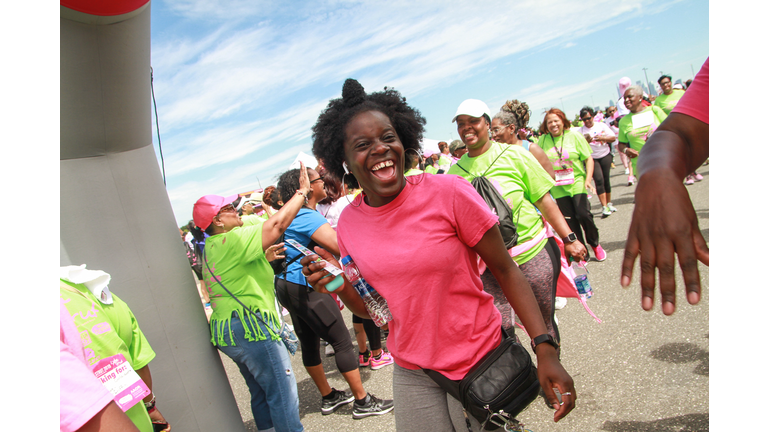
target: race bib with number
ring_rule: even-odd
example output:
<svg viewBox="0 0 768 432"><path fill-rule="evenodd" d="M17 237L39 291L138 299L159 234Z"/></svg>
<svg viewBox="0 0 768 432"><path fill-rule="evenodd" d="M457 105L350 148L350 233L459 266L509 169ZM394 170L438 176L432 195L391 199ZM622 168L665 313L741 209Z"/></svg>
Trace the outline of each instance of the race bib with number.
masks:
<svg viewBox="0 0 768 432"><path fill-rule="evenodd" d="M575 180L574 170L569 168L570 169L555 170L555 186L559 186L573 184Z"/></svg>

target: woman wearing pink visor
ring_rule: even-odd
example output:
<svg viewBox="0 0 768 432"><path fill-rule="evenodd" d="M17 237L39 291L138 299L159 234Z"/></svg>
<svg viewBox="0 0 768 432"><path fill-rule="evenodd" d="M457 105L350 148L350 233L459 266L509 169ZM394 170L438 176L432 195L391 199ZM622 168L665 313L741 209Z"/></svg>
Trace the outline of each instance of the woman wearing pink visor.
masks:
<svg viewBox="0 0 768 432"><path fill-rule="evenodd" d="M251 393L251 407L258 430L304 431L300 420L297 387L289 356L278 333L281 325L275 302L274 273L268 262L268 254L273 260L277 249L283 245L272 245L288 227L305 202L310 186L306 168L301 164L300 187L281 209L266 221L256 218L243 222L232 203L237 199L237 195L226 197L207 195L201 198L194 204L193 219L196 226L192 234L203 238L203 231L210 236L205 240L203 274L208 287L213 311L210 320L212 343L237 364Z"/></svg>

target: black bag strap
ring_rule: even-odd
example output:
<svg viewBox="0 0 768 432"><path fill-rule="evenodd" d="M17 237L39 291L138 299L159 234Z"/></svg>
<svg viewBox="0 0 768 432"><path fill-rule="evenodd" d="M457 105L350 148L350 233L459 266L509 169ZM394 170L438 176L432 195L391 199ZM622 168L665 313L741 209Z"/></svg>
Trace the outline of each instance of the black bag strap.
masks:
<svg viewBox="0 0 768 432"><path fill-rule="evenodd" d="M236 296L224 286L220 279L216 276L210 268L205 255L205 249L203 249L203 260L205 263L206 267L211 275L222 288L233 298L242 306L254 316L258 319L276 334L280 335L280 331L276 330L270 325L266 322L260 318L260 314L257 314L247 306Z"/></svg>
<svg viewBox="0 0 768 432"><path fill-rule="evenodd" d="M500 154L494 160L488 167L484 173L479 176L471 173L461 166L460 166L457 161L456 165L468 174L472 175L474 177L482 177L486 175L488 171L492 168L495 163L506 151L509 147L509 145L508 145L506 146L505 146Z"/></svg>

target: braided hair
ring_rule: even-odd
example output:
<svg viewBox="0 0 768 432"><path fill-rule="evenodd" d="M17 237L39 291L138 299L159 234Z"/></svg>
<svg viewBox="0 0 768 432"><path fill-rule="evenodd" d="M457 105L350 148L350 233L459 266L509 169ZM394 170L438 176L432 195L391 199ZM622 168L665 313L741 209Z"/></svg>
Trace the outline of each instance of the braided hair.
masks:
<svg viewBox="0 0 768 432"><path fill-rule="evenodd" d="M346 174L342 165L345 160L344 149L344 143L346 136L346 126L353 117L360 113L370 111L378 111L387 116L392 124L405 150L411 149L419 152L426 121L419 111L409 106L398 91L385 87L383 91L367 94L361 84L356 80L349 78L344 83L341 98L331 100L312 128L313 152L316 157L324 161L324 165L328 172L339 178L346 176L346 183L352 188L358 188L359 184L352 174Z"/></svg>
<svg viewBox="0 0 768 432"><path fill-rule="evenodd" d="M507 101L500 109L499 113L494 116L494 119L499 119L502 123L502 124L515 126L516 131L527 127L530 117L531 111L526 103L516 99Z"/></svg>

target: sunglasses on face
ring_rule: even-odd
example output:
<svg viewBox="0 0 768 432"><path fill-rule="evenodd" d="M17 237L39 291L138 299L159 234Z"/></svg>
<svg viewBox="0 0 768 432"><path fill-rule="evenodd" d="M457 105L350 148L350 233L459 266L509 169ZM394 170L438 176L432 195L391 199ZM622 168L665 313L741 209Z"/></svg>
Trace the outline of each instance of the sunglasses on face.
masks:
<svg viewBox="0 0 768 432"><path fill-rule="evenodd" d="M324 182L323 178L325 177L323 176L319 176L319 177L315 179L310 181L309 183L311 184L318 181L322 181Z"/></svg>
<svg viewBox="0 0 768 432"><path fill-rule="evenodd" d="M581 120L584 121L590 120L593 118L591 117L582 117Z"/></svg>
<svg viewBox="0 0 768 432"><path fill-rule="evenodd" d="M231 204L229 204L221 208L217 215L218 216L222 214L222 213L237 212L237 211L233 205Z"/></svg>

